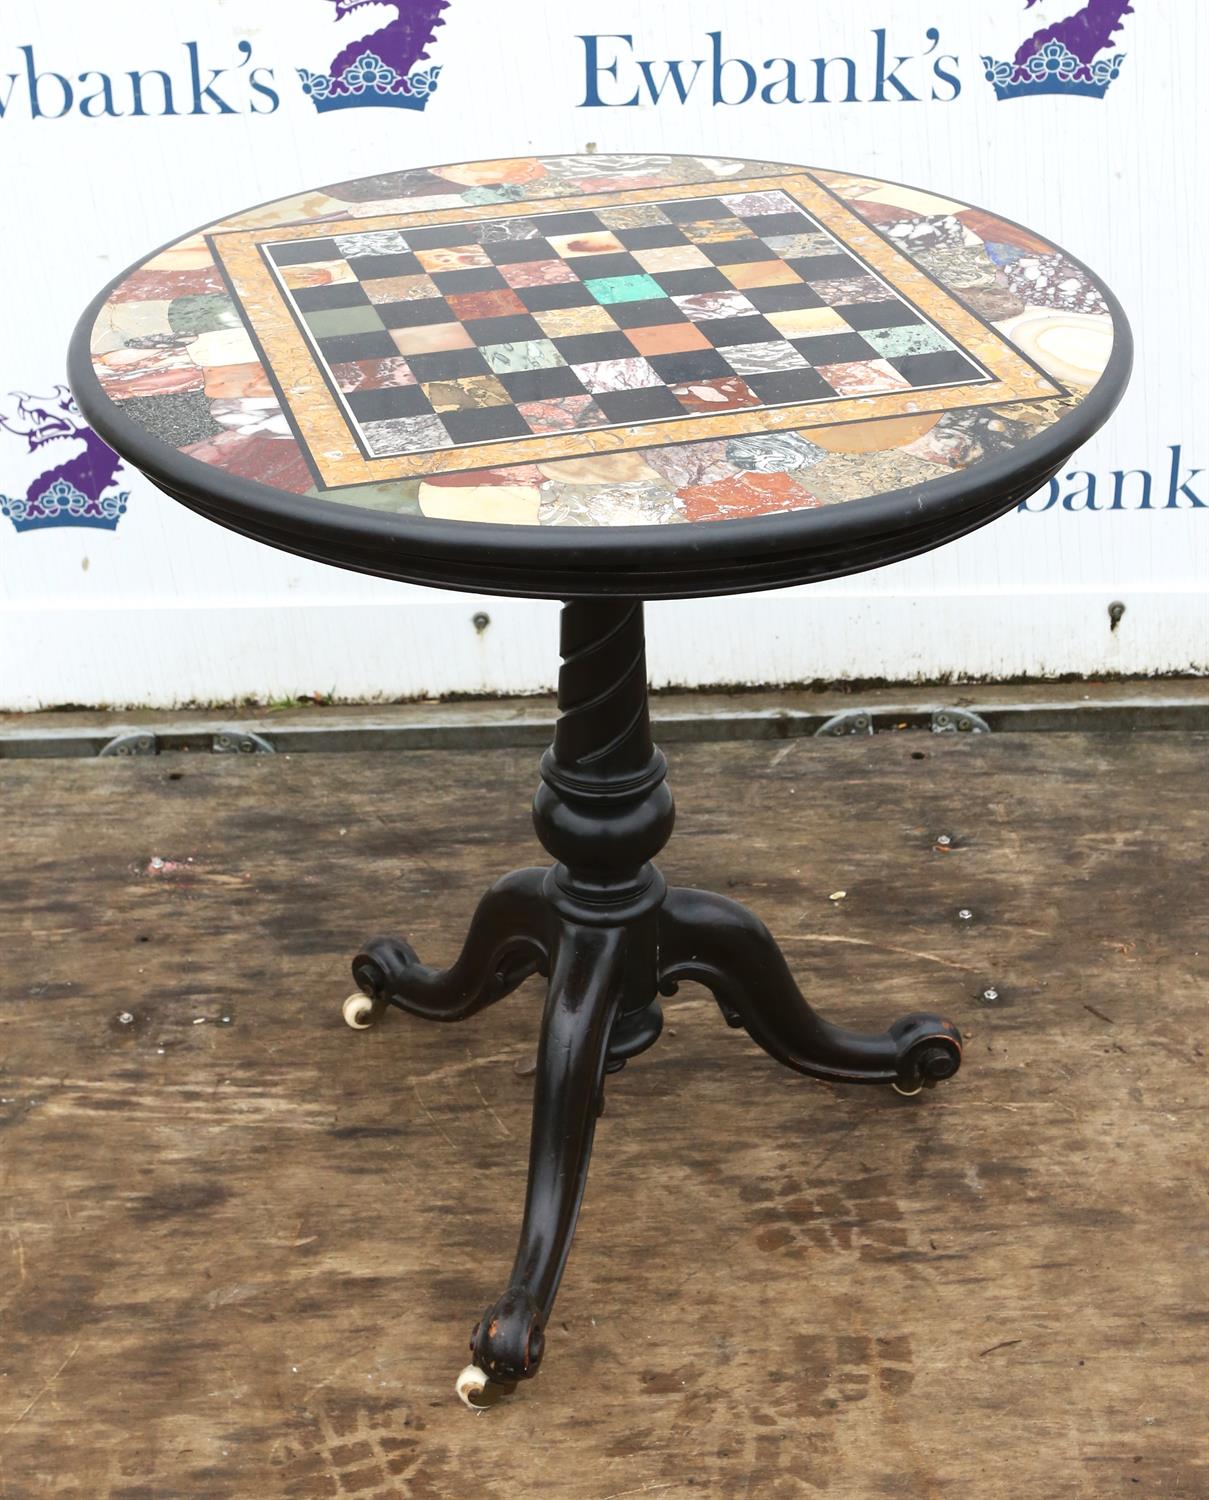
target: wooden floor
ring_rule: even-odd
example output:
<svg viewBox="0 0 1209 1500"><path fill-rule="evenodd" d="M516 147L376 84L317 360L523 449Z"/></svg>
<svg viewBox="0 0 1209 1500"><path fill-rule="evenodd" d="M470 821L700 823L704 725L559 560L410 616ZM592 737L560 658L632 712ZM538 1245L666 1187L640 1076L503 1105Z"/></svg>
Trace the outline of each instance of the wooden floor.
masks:
<svg viewBox="0 0 1209 1500"><path fill-rule="evenodd" d="M485 1414L466 1412L451 1393L474 1320L503 1287L520 1215L539 983L458 1028L389 1015L375 1032L354 1034L339 1019L355 944L374 930L404 930L427 958L452 957L479 889L504 869L540 859L526 815L536 770L530 750L0 763L0 1497L117 1500L521 1500L713 1500L1206 1496L1204 1066L1206 735L1113 736L999 735L683 746L672 767L681 823L662 864L670 879L722 891L755 907L779 936L811 999L831 1017L872 1028L921 1007L946 1011L968 1031L967 1062L957 1080L917 1099L809 1081L778 1068L691 986L668 1003L664 1038L611 1082L580 1226L539 1378Z"/></svg>

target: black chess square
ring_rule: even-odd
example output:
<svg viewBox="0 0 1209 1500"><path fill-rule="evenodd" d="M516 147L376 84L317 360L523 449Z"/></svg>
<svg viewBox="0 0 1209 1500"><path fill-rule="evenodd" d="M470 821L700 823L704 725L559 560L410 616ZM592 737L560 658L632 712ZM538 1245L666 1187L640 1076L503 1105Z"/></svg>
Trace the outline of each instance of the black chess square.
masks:
<svg viewBox="0 0 1209 1500"><path fill-rule="evenodd" d="M835 333L789 340L812 366L817 366L868 360L879 357L876 350L856 333Z"/></svg>
<svg viewBox="0 0 1209 1500"><path fill-rule="evenodd" d="M763 316L756 313L733 317L699 319L696 324L697 328L714 346L781 341L784 336Z"/></svg>
<svg viewBox="0 0 1209 1500"><path fill-rule="evenodd" d="M401 231L411 250L415 251L463 246L476 243L475 225L464 223L418 227Z"/></svg>
<svg viewBox="0 0 1209 1500"><path fill-rule="evenodd" d="M733 291L733 286L720 271L714 268L699 267L690 270L675 272L659 272L651 273L657 284L671 296L675 296L717 291Z"/></svg>
<svg viewBox="0 0 1209 1500"><path fill-rule="evenodd" d="M607 309L614 322L621 328L638 328L659 326L688 321L687 316L669 296L656 298L646 298L630 302L610 303Z"/></svg>
<svg viewBox="0 0 1209 1500"><path fill-rule="evenodd" d="M685 408L665 385L636 390L627 390L597 393L594 398L596 404L613 423L634 423L682 416Z"/></svg>
<svg viewBox="0 0 1209 1500"><path fill-rule="evenodd" d="M305 312L359 306L367 303L369 299L360 284L353 282L331 284L313 287L298 288L292 293L298 309Z"/></svg>
<svg viewBox="0 0 1209 1500"><path fill-rule="evenodd" d="M834 253L819 256L791 258L785 262L806 281L828 281L869 276L867 268L847 254Z"/></svg>
<svg viewBox="0 0 1209 1500"><path fill-rule="evenodd" d="M399 252L390 254L361 256L348 262L360 281L364 282L406 275L424 274L424 267L412 252Z"/></svg>
<svg viewBox="0 0 1209 1500"><path fill-rule="evenodd" d="M633 359L636 354L634 346L622 331L575 335L552 339L556 349L569 365L593 363L616 359Z"/></svg>
<svg viewBox="0 0 1209 1500"><path fill-rule="evenodd" d="M779 258L759 239L741 239L739 240L697 243L696 248L704 254L710 261L719 266L777 260Z"/></svg>
<svg viewBox="0 0 1209 1500"><path fill-rule="evenodd" d="M629 229L616 229L611 231L619 242L629 251L684 246L687 242L680 228L676 224L642 226Z"/></svg>
<svg viewBox="0 0 1209 1500"><path fill-rule="evenodd" d="M951 350L891 358L887 362L915 388L928 386L979 381L984 378L979 370L959 351Z"/></svg>
<svg viewBox="0 0 1209 1500"><path fill-rule="evenodd" d="M442 295L454 295L507 288L508 283L500 272L492 267L479 267L451 271L426 273Z"/></svg>
<svg viewBox="0 0 1209 1500"><path fill-rule="evenodd" d="M923 320L919 314L897 298L886 301L840 304L836 304L834 309L853 329L874 328L884 328L920 324Z"/></svg>
<svg viewBox="0 0 1209 1500"><path fill-rule="evenodd" d="M377 305L377 312L387 328L421 327L458 321L444 297L434 298L415 299Z"/></svg>
<svg viewBox="0 0 1209 1500"><path fill-rule="evenodd" d="M534 238L523 240L503 240L484 243L481 247L495 265L523 263L557 258L555 251L546 238Z"/></svg>
<svg viewBox="0 0 1209 1500"><path fill-rule="evenodd" d="M419 384L375 390L353 392L345 397L351 411L360 422L431 414L433 409Z"/></svg>
<svg viewBox="0 0 1209 1500"><path fill-rule="evenodd" d="M804 282L798 282L765 287L745 288L743 293L754 306L764 313L769 313L816 308L824 305L823 301L813 289Z"/></svg>
<svg viewBox="0 0 1209 1500"><path fill-rule="evenodd" d="M753 215L744 220L761 238L803 234L818 234L821 228L803 212L784 212L782 213Z"/></svg>
<svg viewBox="0 0 1209 1500"><path fill-rule="evenodd" d="M500 405L479 409L443 412L439 417L456 445L461 445L499 440L529 434L531 430L519 411L513 405Z"/></svg>
<svg viewBox="0 0 1209 1500"><path fill-rule="evenodd" d="M581 395L585 393L585 387L570 367L565 365L546 369L504 372L496 376L515 404L550 399L571 395Z"/></svg>
<svg viewBox="0 0 1209 1500"><path fill-rule="evenodd" d="M465 349L409 355L406 362L418 382L441 381L494 373L478 348Z"/></svg>
<svg viewBox="0 0 1209 1500"><path fill-rule="evenodd" d="M345 258L333 238L315 238L288 244L273 245L269 250L273 263L279 267L284 267L330 261L341 261Z"/></svg>
<svg viewBox="0 0 1209 1500"><path fill-rule="evenodd" d="M541 312L556 309L597 305L596 300L588 288L578 281L513 288L523 304L533 312Z"/></svg>
<svg viewBox="0 0 1209 1500"><path fill-rule="evenodd" d="M579 255L567 258L567 265L582 281L643 274L643 267L629 253L614 253Z"/></svg>
<svg viewBox="0 0 1209 1500"><path fill-rule="evenodd" d="M834 391L816 370L806 368L747 375L743 378L750 389L766 404L772 405L814 401L834 397Z"/></svg>
<svg viewBox="0 0 1209 1500"><path fill-rule="evenodd" d="M476 345L481 348L498 343L524 342L545 339L545 334L534 318L527 315L516 314L507 316L472 320L464 325L467 329Z"/></svg>
<svg viewBox="0 0 1209 1500"><path fill-rule="evenodd" d="M654 355L646 356L648 362L656 371L667 385L729 377L734 373L724 357L714 349L704 349L666 355Z"/></svg>
<svg viewBox="0 0 1209 1500"><path fill-rule="evenodd" d="M385 331L359 334L336 335L318 339L318 346L328 364L342 363L355 360L398 356L398 350L389 333Z"/></svg>
<svg viewBox="0 0 1209 1500"><path fill-rule="evenodd" d="M549 236L592 234L607 232L595 213L588 211L554 213L534 215L533 219L542 235Z"/></svg>

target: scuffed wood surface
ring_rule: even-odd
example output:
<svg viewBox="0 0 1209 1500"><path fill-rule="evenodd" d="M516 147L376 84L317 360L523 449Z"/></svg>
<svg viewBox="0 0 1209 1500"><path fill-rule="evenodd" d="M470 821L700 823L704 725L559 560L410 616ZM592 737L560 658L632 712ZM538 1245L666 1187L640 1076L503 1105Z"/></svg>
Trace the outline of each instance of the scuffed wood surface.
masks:
<svg viewBox="0 0 1209 1500"><path fill-rule="evenodd" d="M746 900L769 922L819 1009L857 1026L935 1007L971 1033L959 1079L919 1099L807 1081L777 1067L689 986L669 1003L663 1040L611 1082L584 1210L540 1378L486 1415L466 1413L451 1396L473 1321L504 1285L522 1200L531 1080L517 1072L533 1050L541 981L470 1022L445 1028L390 1014L376 1031L355 1035L339 1019L351 952L373 930L404 931L427 959L451 958L482 885L539 855L526 816L536 771L530 751L3 763L0 838L0 1497L94 1500L517 1500L877 1498L968 1500L1204 1496L1204 1196L1196 1161L1204 1102L1206 736L1136 737L1042 736L946 741L924 736L683 747L672 768L680 815L665 873Z"/></svg>

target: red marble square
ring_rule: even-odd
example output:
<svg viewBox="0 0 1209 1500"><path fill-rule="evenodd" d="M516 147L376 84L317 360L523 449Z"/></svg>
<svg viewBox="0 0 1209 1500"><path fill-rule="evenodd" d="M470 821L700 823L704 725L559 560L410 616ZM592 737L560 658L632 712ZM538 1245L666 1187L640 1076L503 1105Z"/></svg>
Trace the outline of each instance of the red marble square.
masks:
<svg viewBox="0 0 1209 1500"><path fill-rule="evenodd" d="M733 376L700 381L689 382L672 386L672 392L688 411L699 414L715 411L724 411L761 405L761 400L740 377Z"/></svg>
<svg viewBox="0 0 1209 1500"><path fill-rule="evenodd" d="M110 302L171 300L181 296L226 293L227 289L217 266L183 270L140 270L120 282L110 295Z"/></svg>
<svg viewBox="0 0 1209 1500"><path fill-rule="evenodd" d="M608 419L589 395L568 395L519 404L518 409L534 433L541 434L576 430L588 427L606 425Z"/></svg>
<svg viewBox="0 0 1209 1500"><path fill-rule="evenodd" d="M678 496L683 503L685 517L691 521L714 520L820 506L822 502L785 473L748 472L733 477L702 485L685 487L678 491Z"/></svg>
<svg viewBox="0 0 1209 1500"><path fill-rule="evenodd" d="M578 278L573 270L561 260L547 259L500 265L497 269L511 287L525 287L576 282Z"/></svg>
<svg viewBox="0 0 1209 1500"><path fill-rule="evenodd" d="M406 360L400 356L375 358L339 363L332 366L332 373L341 391L347 394L361 390L375 390L401 387L416 384L415 378Z"/></svg>
<svg viewBox="0 0 1209 1500"><path fill-rule="evenodd" d="M516 293L509 289L497 289L473 293L447 295L445 299L457 318L464 321L474 319L528 314L528 310Z"/></svg>

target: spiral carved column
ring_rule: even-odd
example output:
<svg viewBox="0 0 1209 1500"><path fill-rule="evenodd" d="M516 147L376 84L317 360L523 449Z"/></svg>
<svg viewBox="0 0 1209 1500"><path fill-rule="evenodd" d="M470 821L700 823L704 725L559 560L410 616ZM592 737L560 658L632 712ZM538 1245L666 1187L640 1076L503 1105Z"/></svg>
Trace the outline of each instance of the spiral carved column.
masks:
<svg viewBox="0 0 1209 1500"><path fill-rule="evenodd" d="M551 905L566 919L588 926L626 927L627 940L621 1000L609 1043L607 1066L613 1072L656 1040L663 1021L656 997L658 964L656 914L667 888L651 861L666 844L674 823L674 804L665 779L667 762L651 740L642 602L630 600L568 601L561 616L559 715L553 742L541 761L541 781L532 813L539 839L556 861L544 887Z"/></svg>
<svg viewBox="0 0 1209 1500"><path fill-rule="evenodd" d="M660 902L663 882L649 863L668 841L674 820L672 796L665 782L666 760L652 743L649 718L642 603L628 600L570 601L562 611L558 702L560 712L553 743L541 761L542 784L534 801L534 823L541 842L557 861L550 890L554 904L578 921L623 922Z"/></svg>

